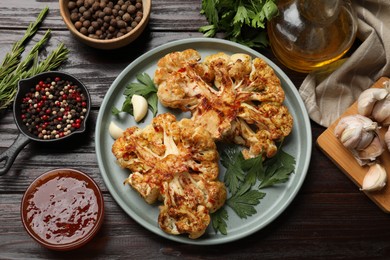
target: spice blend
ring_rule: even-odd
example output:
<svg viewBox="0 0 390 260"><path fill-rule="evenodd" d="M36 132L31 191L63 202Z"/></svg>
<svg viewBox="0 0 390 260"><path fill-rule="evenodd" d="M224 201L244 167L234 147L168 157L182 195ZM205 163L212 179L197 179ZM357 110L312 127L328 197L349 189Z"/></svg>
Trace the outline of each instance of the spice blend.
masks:
<svg viewBox="0 0 390 260"><path fill-rule="evenodd" d="M87 98L80 87L69 81L62 80L59 76L53 79L49 78L43 81L39 81L25 96L22 100L21 107L21 119L29 132L40 139L56 139L61 138L70 134L74 131L80 128L87 112Z"/></svg>

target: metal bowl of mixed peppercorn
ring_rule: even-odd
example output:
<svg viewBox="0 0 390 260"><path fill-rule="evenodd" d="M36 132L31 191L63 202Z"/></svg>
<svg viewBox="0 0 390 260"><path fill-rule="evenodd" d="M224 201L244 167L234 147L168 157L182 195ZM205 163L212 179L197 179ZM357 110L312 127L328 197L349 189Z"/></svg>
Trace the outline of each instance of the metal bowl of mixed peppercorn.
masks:
<svg viewBox="0 0 390 260"><path fill-rule="evenodd" d="M59 0L61 15L67 27L75 37L84 43L92 47L100 49L115 49L126 46L138 38L145 28L149 20L151 8L151 0L102 0L98 1L92 0Z"/></svg>
<svg viewBox="0 0 390 260"><path fill-rule="evenodd" d="M64 140L76 134L83 133L86 129L86 123L89 115L91 104L91 100L89 92L82 82L73 76L63 72L53 71L42 73L27 79L20 80L18 84L18 91L14 100L13 106L14 120L20 132L14 143L4 152L0 156L0 162L4 161L3 166L0 167L0 175L5 174L10 168L21 149L31 141L46 143L52 143Z"/></svg>

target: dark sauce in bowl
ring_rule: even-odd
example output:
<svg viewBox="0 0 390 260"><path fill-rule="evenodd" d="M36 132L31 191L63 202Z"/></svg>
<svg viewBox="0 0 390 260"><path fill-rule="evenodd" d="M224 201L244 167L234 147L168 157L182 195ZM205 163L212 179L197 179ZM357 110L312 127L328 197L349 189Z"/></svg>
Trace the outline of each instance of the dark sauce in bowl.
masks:
<svg viewBox="0 0 390 260"><path fill-rule="evenodd" d="M22 221L28 233L37 241L45 247L56 250L69 250L77 248L85 244L92 239L99 229L103 220L104 210L104 204L101 192L96 183L87 175L79 171L71 169L58 169L43 174L32 183L27 190L22 200Z"/></svg>

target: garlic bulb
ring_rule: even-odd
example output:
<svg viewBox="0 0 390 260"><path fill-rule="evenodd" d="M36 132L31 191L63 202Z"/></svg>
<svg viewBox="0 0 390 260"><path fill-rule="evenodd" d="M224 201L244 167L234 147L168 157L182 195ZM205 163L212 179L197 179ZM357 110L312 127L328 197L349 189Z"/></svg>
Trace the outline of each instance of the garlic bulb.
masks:
<svg viewBox="0 0 390 260"><path fill-rule="evenodd" d="M361 160L375 161L375 159L381 155L384 151L384 145L382 141L379 137L380 136L375 136L371 143L366 147L363 149L359 151L356 151L357 157Z"/></svg>
<svg viewBox="0 0 390 260"><path fill-rule="evenodd" d="M369 145L372 141L375 135L375 131L377 130L377 124L370 119L361 115L356 114L356 115L347 116L342 118L337 125L334 132L336 137L341 141L346 148L359 150L363 149Z"/></svg>
<svg viewBox="0 0 390 260"><path fill-rule="evenodd" d="M385 126L390 125L390 95L388 98L377 101L372 111L372 117L379 123Z"/></svg>
<svg viewBox="0 0 390 260"><path fill-rule="evenodd" d="M377 122L385 126L390 125L390 81L383 82L384 88L370 88L362 92L359 97L357 103L358 113L364 116L371 117Z"/></svg>
<svg viewBox="0 0 390 260"><path fill-rule="evenodd" d="M119 138L123 134L124 130L119 127L112 121L111 120L109 127L109 132L112 138L115 139Z"/></svg>
<svg viewBox="0 0 390 260"><path fill-rule="evenodd" d="M373 191L380 190L386 185L387 179L387 174L385 168L379 164L375 164L371 165L363 180L361 191Z"/></svg>
<svg viewBox="0 0 390 260"><path fill-rule="evenodd" d="M380 139L377 132L378 128L378 124L370 119L364 116L357 114L344 117L340 120L335 128L334 133L335 135L340 141L352 154L360 165L364 165L376 160L376 158L384 152L383 143Z"/></svg>
<svg viewBox="0 0 390 260"><path fill-rule="evenodd" d="M148 105L147 101L143 96L137 95L136 94L132 96L131 101L131 102L133 106L133 112L135 121L138 122L142 120L144 118L148 111Z"/></svg>

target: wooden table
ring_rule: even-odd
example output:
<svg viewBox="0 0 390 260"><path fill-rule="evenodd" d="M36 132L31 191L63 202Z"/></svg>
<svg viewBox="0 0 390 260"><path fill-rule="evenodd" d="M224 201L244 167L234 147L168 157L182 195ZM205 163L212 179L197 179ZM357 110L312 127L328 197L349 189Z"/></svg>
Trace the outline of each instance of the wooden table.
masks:
<svg viewBox="0 0 390 260"><path fill-rule="evenodd" d="M200 12L200 0L183 0L179 1L153 0L152 12L148 28L136 42L122 49L113 51L103 51L92 49L77 41L66 28L60 16L58 2L54 0L33 1L13 0L0 0L0 58L2 59L13 43L22 36L28 24L33 21L42 8L47 5L51 11L37 34L41 37L46 29L52 29L52 37L46 47L47 51L53 50L58 43L63 42L71 50L68 62L62 66L61 70L73 74L86 84L91 93L93 106L87 134L80 143L59 147L44 147L31 143L22 150L8 174L0 177L0 259L63 258L129 259L182 257L194 259L227 258L253 259L270 258L274 259L289 258L351 258L355 259L380 258L390 257L390 218L371 201L315 146L315 140L325 129L312 121L313 149L310 167L305 181L299 193L290 206L274 221L265 228L250 236L232 243L215 246L197 246L177 243L157 236L139 225L118 206L106 188L100 174L95 153L94 127L101 102L110 85L121 71L138 56L162 44L175 40L203 36L196 30L207 22ZM64 253L50 251L40 246L28 236L23 227L20 218L20 203L23 193L32 180L44 172L59 167L72 167L86 172L94 178L104 192L106 207L105 221L97 237L90 243L78 250ZM6 150L17 137L18 131L14 123L11 108L0 114L0 153ZM277 61L269 49L258 50L279 65L287 74L298 88L306 75L288 70ZM40 37L35 37L29 47Z"/></svg>

